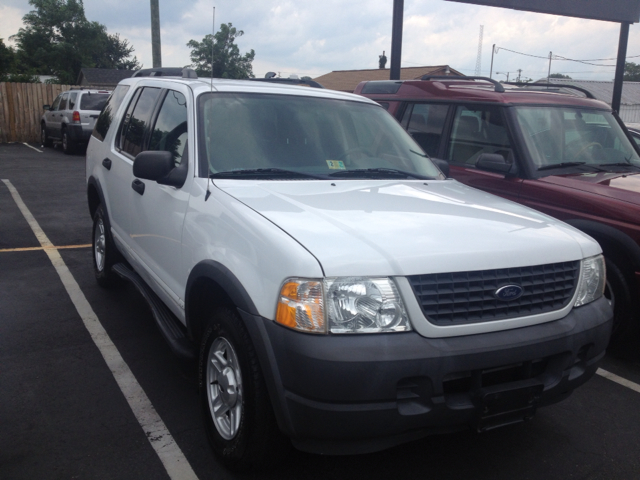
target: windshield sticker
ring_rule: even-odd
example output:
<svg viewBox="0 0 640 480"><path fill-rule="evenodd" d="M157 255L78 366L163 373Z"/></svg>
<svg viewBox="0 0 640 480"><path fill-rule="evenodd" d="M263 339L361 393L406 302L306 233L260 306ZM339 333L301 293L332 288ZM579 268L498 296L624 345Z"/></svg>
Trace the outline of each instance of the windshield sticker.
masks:
<svg viewBox="0 0 640 480"><path fill-rule="evenodd" d="M329 169L340 170L346 170L346 168L343 161L337 160L326 160Z"/></svg>

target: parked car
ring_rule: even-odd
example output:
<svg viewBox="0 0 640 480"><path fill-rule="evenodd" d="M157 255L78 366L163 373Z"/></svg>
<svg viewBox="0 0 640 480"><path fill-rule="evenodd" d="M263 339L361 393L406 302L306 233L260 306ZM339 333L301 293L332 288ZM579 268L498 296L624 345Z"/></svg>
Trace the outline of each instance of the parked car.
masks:
<svg viewBox="0 0 640 480"><path fill-rule="evenodd" d="M625 123L625 125L631 136L634 142L638 145L640 145L640 123Z"/></svg>
<svg viewBox="0 0 640 480"><path fill-rule="evenodd" d="M544 86L524 88L506 85L484 78L426 77L422 80L401 82L391 81L362 82L355 91L384 105L430 156L449 162L451 176L465 184L529 206L566 222L596 239L603 248L607 267L607 288L605 295L614 306L615 317L611 348L614 353L625 355L635 352L640 344L640 161L637 148L622 123L607 104L596 100L586 91L569 86L579 93L574 95L558 93L558 85L551 86L557 91L546 91Z"/></svg>
<svg viewBox="0 0 640 480"><path fill-rule="evenodd" d="M560 401L594 374L608 342L613 313L604 295L605 271L600 246L588 236L551 217L447 179L389 114L374 102L359 96L321 89L251 81L198 79L187 68L181 77L136 75L119 83L98 120L86 153L88 205L93 221L93 261L97 282L106 288L124 278L134 283L149 303L161 332L176 355L197 360L203 418L212 449L231 468L255 468L281 458L290 444L309 453L340 454L372 452L433 433L469 428L482 431L532 418L537 407Z"/></svg>
<svg viewBox="0 0 640 480"><path fill-rule="evenodd" d="M93 130L95 123L111 92L107 90L70 90L59 94L51 105L43 105L44 113L41 119L41 145L50 146L55 141L61 142L64 153L71 154L75 152L77 146L87 143Z"/></svg>

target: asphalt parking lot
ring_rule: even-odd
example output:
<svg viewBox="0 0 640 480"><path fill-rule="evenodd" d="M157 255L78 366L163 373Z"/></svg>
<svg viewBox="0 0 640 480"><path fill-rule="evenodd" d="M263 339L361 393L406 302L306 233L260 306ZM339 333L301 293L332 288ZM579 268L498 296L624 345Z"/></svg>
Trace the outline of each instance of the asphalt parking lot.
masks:
<svg viewBox="0 0 640 480"><path fill-rule="evenodd" d="M91 225L85 194L84 153L67 156L57 149L43 149L38 145L0 144L0 479L157 479L168 478L231 479L235 478L296 479L359 479L420 478L443 479L640 479L640 358L625 359L604 358L602 371L563 402L540 410L533 421L484 433L466 432L428 438L378 453L358 456L326 457L292 451L289 462L276 471L252 476L234 474L223 468L210 453L201 421L194 370L174 358L157 330L143 299L131 285L109 291L99 288L93 278L90 247ZM169 432L154 436L141 423L137 404L124 394L132 384L138 385L151 406L144 406L142 418L155 413ZM120 356L131 375L123 387L120 368L105 360L104 350L97 347L96 340ZM169 444L169 436L180 453L169 460L160 454ZM94 317L82 312L80 299L84 298ZM36 224L46 237L34 234Z"/></svg>

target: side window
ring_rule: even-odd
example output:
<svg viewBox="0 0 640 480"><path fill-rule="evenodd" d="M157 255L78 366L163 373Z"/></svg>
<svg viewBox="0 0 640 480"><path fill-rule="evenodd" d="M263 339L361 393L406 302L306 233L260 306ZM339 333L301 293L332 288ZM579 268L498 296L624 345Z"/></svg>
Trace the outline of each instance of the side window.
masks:
<svg viewBox="0 0 640 480"><path fill-rule="evenodd" d="M78 93L76 92L74 92L69 94L68 107L69 110L72 110L77 107L76 106Z"/></svg>
<svg viewBox="0 0 640 480"><path fill-rule="evenodd" d="M67 103L69 94L68 93L64 93L60 102L58 110L62 111L67 109Z"/></svg>
<svg viewBox="0 0 640 480"><path fill-rule="evenodd" d="M465 164L469 166L475 165L477 158L483 153L494 153L502 155L508 163L513 161L512 150L501 109L494 106L469 107L463 106L457 106L448 152L449 162Z"/></svg>
<svg viewBox="0 0 640 480"><path fill-rule="evenodd" d="M449 106L444 104L431 104L418 103L407 106L401 124L429 156L437 156L438 149L447 115Z"/></svg>
<svg viewBox="0 0 640 480"><path fill-rule="evenodd" d="M169 90L166 95L151 134L148 150L162 150L171 152L176 165L180 165L187 140L187 106L185 96L178 91Z"/></svg>
<svg viewBox="0 0 640 480"><path fill-rule="evenodd" d="M117 111L129 89L129 85L118 85L108 99L104 108L96 122L92 135L102 142L109 129L116 111Z"/></svg>
<svg viewBox="0 0 640 480"><path fill-rule="evenodd" d="M61 101L62 97L63 94L59 94L54 101L50 109L52 111L53 111L57 110Z"/></svg>
<svg viewBox="0 0 640 480"><path fill-rule="evenodd" d="M147 134L150 118L160 91L158 88L145 87L137 98L136 102L136 95L130 104L122 135L122 150L133 157L134 157L144 149L145 134ZM135 101L135 105L131 112L131 107Z"/></svg>

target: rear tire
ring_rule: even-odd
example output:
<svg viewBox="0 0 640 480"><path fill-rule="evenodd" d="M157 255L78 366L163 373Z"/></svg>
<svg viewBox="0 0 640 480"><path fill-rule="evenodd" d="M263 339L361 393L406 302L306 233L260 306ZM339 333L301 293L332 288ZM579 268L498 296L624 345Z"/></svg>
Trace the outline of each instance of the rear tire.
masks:
<svg viewBox="0 0 640 480"><path fill-rule="evenodd" d="M121 283L120 277L112 271L112 266L120 260L120 256L113 242L110 231L108 220L102 205L99 205L94 215L92 235L92 247L94 274L97 282L102 288L110 288Z"/></svg>
<svg viewBox="0 0 640 480"><path fill-rule="evenodd" d="M41 126L41 145L44 147L49 147L53 144L52 143L47 134L46 127L44 123L42 123Z"/></svg>
<svg viewBox="0 0 640 480"><path fill-rule="evenodd" d="M76 143L70 138L68 133L67 128L62 128L62 148L64 153L70 155L75 153L76 147Z"/></svg>
<svg viewBox="0 0 640 480"><path fill-rule="evenodd" d="M214 452L228 468L238 471L258 470L275 466L290 448L290 443L279 430L254 348L246 328L235 310L227 306L213 311L203 336L199 362L199 379L201 403L205 426L209 442Z"/></svg>

